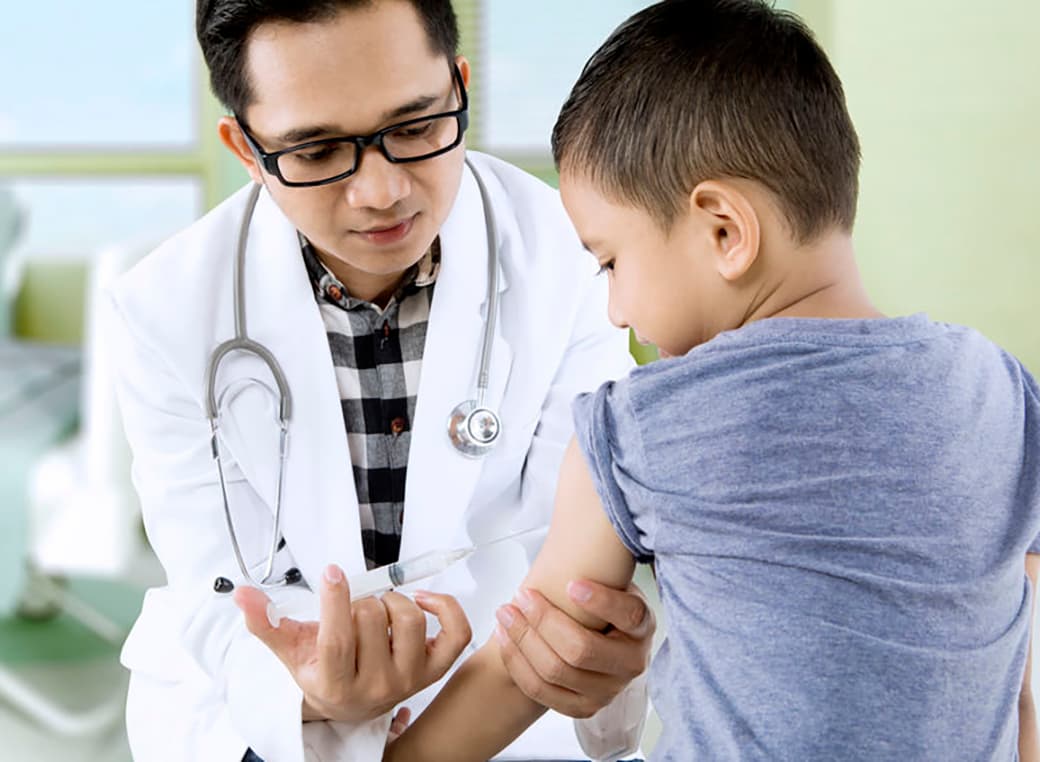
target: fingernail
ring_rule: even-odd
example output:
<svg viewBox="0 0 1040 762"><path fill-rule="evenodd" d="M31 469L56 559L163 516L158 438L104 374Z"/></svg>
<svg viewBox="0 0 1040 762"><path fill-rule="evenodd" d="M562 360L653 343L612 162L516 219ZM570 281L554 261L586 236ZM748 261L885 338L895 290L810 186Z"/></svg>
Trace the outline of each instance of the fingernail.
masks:
<svg viewBox="0 0 1040 762"><path fill-rule="evenodd" d="M500 626L496 626L494 633L496 639L500 645L506 645L509 639L504 629Z"/></svg>
<svg viewBox="0 0 1040 762"><path fill-rule="evenodd" d="M327 582L331 585L339 585L344 579L342 571L338 566L332 564L327 566L324 572L324 576Z"/></svg>
<svg viewBox="0 0 1040 762"><path fill-rule="evenodd" d="M515 600L517 605L525 614L530 613L533 607L533 601L529 594L526 590L521 589L517 594Z"/></svg>
<svg viewBox="0 0 1040 762"><path fill-rule="evenodd" d="M578 603L586 603L591 599L593 592L590 586L582 582L570 582L567 587L567 591L572 600Z"/></svg>
<svg viewBox="0 0 1040 762"><path fill-rule="evenodd" d="M266 612L269 622L272 627L277 629L280 625L281 617L276 606L273 602L269 602L266 607Z"/></svg>
<svg viewBox="0 0 1040 762"><path fill-rule="evenodd" d="M514 617L507 607L499 607L495 613L496 617L503 626L507 628L511 627L514 621Z"/></svg>

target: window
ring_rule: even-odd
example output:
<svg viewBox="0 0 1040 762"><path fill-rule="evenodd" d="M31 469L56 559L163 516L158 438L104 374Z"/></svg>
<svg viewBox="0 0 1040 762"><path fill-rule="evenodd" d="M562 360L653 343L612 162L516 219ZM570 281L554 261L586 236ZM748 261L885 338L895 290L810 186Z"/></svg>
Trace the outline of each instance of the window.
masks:
<svg viewBox="0 0 1040 762"><path fill-rule="evenodd" d="M0 188L13 191L14 201L28 220L16 245L23 258L86 258L106 242L158 240L191 222L239 183L241 175L227 170L232 162L224 157L213 127L220 110L208 93L194 40L194 4L168 0L152 3L118 0L101 3L69 3L64 0L39 0L4 9L9 33L0 49L0 69L5 97L0 104Z"/></svg>
<svg viewBox="0 0 1040 762"><path fill-rule="evenodd" d="M17 203L25 212L24 228L19 246L34 258L82 258L113 241L158 244L161 239L188 225L198 216L203 204L201 182L189 176L167 177L105 177L24 179L16 177L12 186Z"/></svg>
<svg viewBox="0 0 1040 762"><path fill-rule="evenodd" d="M4 14L7 33L0 49L0 71L4 72L4 98L0 108L0 148L9 150L82 148L86 147L185 149L197 144L195 53L193 31L193 4L181 2L133 2L118 0L101 3L71 3L66 0L37 0L31 3L10 3Z"/></svg>
<svg viewBox="0 0 1040 762"><path fill-rule="evenodd" d="M619 23L651 3L638 0L530 0L521 4L510 0L486 0L484 5L485 57L481 62L483 69L476 72L484 103L482 145L492 152L533 169L551 165L550 146L551 131L562 105L586 61Z"/></svg>

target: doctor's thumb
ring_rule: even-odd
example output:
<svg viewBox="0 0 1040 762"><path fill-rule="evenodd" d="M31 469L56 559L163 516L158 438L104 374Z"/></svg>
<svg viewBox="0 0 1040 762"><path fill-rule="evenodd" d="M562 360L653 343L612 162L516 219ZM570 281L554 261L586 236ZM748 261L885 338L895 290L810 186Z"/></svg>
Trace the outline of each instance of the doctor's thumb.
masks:
<svg viewBox="0 0 1040 762"><path fill-rule="evenodd" d="M238 586L233 593L233 599L238 608L243 612L247 628L250 632L263 640L270 630L279 626L280 620L274 605L262 591L252 587Z"/></svg>

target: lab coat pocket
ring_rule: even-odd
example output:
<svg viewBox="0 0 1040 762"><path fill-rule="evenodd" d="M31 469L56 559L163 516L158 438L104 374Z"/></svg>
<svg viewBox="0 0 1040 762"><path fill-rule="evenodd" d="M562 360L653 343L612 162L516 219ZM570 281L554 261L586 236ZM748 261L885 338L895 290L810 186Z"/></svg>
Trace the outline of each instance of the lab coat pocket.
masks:
<svg viewBox="0 0 1040 762"><path fill-rule="evenodd" d="M155 588L146 592L141 614L123 645L120 657L121 663L129 670L142 673L152 679L173 683L180 682L198 670L196 664L183 649L180 637L183 625L179 615L183 609L182 602L167 588ZM161 658L156 659L156 654L162 654Z"/></svg>

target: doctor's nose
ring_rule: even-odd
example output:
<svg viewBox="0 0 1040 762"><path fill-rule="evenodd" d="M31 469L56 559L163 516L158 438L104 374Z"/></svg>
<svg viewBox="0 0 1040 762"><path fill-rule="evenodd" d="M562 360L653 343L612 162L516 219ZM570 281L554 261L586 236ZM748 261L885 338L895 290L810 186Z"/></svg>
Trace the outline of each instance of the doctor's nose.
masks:
<svg viewBox="0 0 1040 762"><path fill-rule="evenodd" d="M357 170L346 182L345 191L348 204L355 208L389 209L410 194L410 181L407 169L403 166L389 162L375 146L368 146L363 153Z"/></svg>

